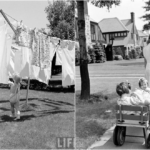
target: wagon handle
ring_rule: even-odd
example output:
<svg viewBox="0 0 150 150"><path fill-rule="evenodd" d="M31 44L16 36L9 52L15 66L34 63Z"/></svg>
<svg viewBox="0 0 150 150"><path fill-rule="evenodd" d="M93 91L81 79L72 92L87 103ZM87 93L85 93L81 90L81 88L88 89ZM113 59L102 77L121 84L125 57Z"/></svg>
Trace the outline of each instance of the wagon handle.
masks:
<svg viewBox="0 0 150 150"><path fill-rule="evenodd" d="M119 109L120 121L122 122L123 121L122 116L121 105L119 105Z"/></svg>

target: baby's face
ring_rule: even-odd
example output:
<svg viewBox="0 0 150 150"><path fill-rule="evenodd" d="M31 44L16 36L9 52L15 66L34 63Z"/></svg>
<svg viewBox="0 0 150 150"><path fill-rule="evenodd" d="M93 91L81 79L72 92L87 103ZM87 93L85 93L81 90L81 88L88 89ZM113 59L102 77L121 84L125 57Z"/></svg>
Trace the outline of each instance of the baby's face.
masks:
<svg viewBox="0 0 150 150"><path fill-rule="evenodd" d="M145 82L144 81L141 85L141 89L145 90L147 87L147 83Z"/></svg>

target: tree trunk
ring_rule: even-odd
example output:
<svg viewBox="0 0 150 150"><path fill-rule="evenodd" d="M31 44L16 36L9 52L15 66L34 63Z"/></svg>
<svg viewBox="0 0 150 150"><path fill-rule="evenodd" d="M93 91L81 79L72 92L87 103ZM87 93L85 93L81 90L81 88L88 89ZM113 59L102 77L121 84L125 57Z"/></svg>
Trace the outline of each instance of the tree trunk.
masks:
<svg viewBox="0 0 150 150"><path fill-rule="evenodd" d="M87 50L88 52L87 47L86 39L85 26L85 15L88 15L87 1L81 0L79 0L78 2L77 0L78 17L78 31L79 37L80 53L80 68L81 84L81 100L88 100L90 97L90 82L88 68L88 61Z"/></svg>

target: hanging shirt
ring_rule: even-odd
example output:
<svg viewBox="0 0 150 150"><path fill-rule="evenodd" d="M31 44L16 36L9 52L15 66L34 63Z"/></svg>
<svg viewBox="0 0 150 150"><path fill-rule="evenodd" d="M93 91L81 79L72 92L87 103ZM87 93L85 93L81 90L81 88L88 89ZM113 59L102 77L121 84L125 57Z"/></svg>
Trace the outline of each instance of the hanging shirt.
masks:
<svg viewBox="0 0 150 150"><path fill-rule="evenodd" d="M69 41L65 40L61 42L60 46L62 49L62 85L65 86L74 85L75 83L75 42L73 41Z"/></svg>
<svg viewBox="0 0 150 150"><path fill-rule="evenodd" d="M43 61L40 61L42 65L39 66L41 66L40 69L39 73L38 78L39 81L44 83L47 84L48 84L48 82L51 77L51 72L52 62L54 55L56 51L57 46L59 41L58 38L55 38L51 37L51 39L46 40L48 41L44 40L48 43L47 44L45 51L49 51L47 53L47 57L42 57L44 58L43 60L41 59ZM40 56L44 55L44 51L43 53L40 53ZM45 62L47 63L44 63Z"/></svg>
<svg viewBox="0 0 150 150"><path fill-rule="evenodd" d="M0 72L0 83L2 83L7 84L9 79L8 68L10 56L10 50L12 39L11 37L7 38L7 26L6 24L1 26L0 27L0 69L1 67Z"/></svg>
<svg viewBox="0 0 150 150"><path fill-rule="evenodd" d="M21 56L22 60L21 67L20 76L23 78L28 78L30 75L30 49L26 47L22 47L21 49L22 57Z"/></svg>

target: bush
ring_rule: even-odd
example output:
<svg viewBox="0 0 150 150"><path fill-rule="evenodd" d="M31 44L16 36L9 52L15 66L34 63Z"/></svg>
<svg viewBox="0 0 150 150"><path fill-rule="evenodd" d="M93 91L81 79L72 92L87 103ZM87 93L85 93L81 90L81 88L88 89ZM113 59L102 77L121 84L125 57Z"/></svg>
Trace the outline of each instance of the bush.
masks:
<svg viewBox="0 0 150 150"><path fill-rule="evenodd" d="M96 56L94 48L91 46L89 46L88 49L88 53L90 57L91 61L90 63L95 63L96 61L96 57L94 56Z"/></svg>
<svg viewBox="0 0 150 150"><path fill-rule="evenodd" d="M78 65L80 64L80 50L79 52L76 48L75 53L75 64Z"/></svg>
<svg viewBox="0 0 150 150"><path fill-rule="evenodd" d="M135 49L132 49L131 52L132 54L132 58L135 59L137 58L137 53Z"/></svg>
<svg viewBox="0 0 150 150"><path fill-rule="evenodd" d="M91 63L91 58L89 54L87 54L88 58L88 63Z"/></svg>
<svg viewBox="0 0 150 150"><path fill-rule="evenodd" d="M115 55L121 55L123 58L123 52L121 48L119 46L115 51Z"/></svg>
<svg viewBox="0 0 150 150"><path fill-rule="evenodd" d="M130 59L129 55L126 55L125 58L126 60L130 60Z"/></svg>
<svg viewBox="0 0 150 150"><path fill-rule="evenodd" d="M113 56L114 58L112 59L117 60L123 60L123 57L120 55L115 55Z"/></svg>

